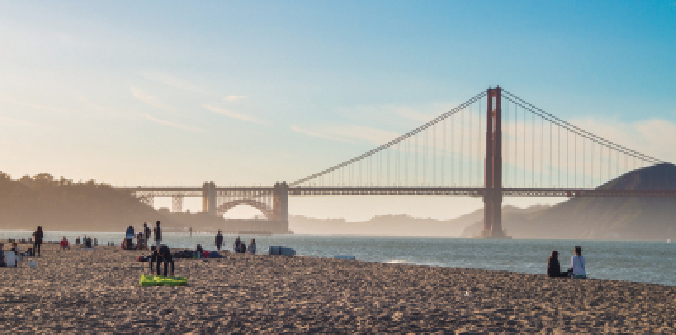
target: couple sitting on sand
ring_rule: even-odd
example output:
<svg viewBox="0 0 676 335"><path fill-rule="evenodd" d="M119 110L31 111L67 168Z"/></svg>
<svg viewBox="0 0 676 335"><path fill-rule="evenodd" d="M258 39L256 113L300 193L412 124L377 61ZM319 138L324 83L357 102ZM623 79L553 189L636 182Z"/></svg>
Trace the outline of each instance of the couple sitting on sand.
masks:
<svg viewBox="0 0 676 335"><path fill-rule="evenodd" d="M575 256L571 256L571 268L566 272L561 272L560 268L560 264L558 260L558 251L552 251L552 255L548 258L548 266L547 273L549 277L568 277L578 279L586 279L586 262L585 257L581 255L581 247L576 245L575 250Z"/></svg>

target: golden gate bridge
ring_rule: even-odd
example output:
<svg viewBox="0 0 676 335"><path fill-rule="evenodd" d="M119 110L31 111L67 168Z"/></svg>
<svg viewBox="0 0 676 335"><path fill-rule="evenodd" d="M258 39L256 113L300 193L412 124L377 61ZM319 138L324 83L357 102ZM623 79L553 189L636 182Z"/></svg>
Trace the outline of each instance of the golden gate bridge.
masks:
<svg viewBox="0 0 676 335"><path fill-rule="evenodd" d="M464 103L405 134L351 159L290 183L282 182L270 187L218 187L212 182L206 182L200 187L119 187L153 207L155 197L172 197L172 211L181 212L184 197L202 197L202 211L218 216L239 205L249 205L261 211L274 232L286 232L288 228L288 198L302 196L402 195L407 196L463 196L482 197L484 204L484 224L482 238L505 238L501 222L501 209L503 196L533 197L676 197L676 166L593 134L544 111L521 98L497 86L477 94ZM620 185L618 181L620 176L636 181L632 186ZM646 168L647 174L637 173Z"/></svg>

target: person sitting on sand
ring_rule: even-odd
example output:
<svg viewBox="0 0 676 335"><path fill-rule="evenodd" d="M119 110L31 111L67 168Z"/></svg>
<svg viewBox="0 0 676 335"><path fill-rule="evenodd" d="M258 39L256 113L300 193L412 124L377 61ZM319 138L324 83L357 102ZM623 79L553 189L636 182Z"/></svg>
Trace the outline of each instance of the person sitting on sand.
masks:
<svg viewBox="0 0 676 335"><path fill-rule="evenodd" d="M255 239L252 239L249 246L249 253L255 255L256 251L256 246Z"/></svg>
<svg viewBox="0 0 676 335"><path fill-rule="evenodd" d="M581 255L582 251L580 246L575 246L575 256L572 256L571 259L572 274L573 274L572 278L579 279L586 279L586 262L585 257Z"/></svg>
<svg viewBox="0 0 676 335"><path fill-rule="evenodd" d="M92 238L90 237L86 238L85 239L85 250L93 250L92 245Z"/></svg>
<svg viewBox="0 0 676 335"><path fill-rule="evenodd" d="M235 253L240 253L240 249L241 241L239 236L238 236L235 241L235 245L234 249Z"/></svg>
<svg viewBox="0 0 676 335"><path fill-rule="evenodd" d="M15 252L15 255L19 255L20 254L20 250L18 246L17 242L12 242L12 248L10 250Z"/></svg>
<svg viewBox="0 0 676 335"><path fill-rule="evenodd" d="M64 235L60 243L60 246L62 250L66 250L66 249L70 250L69 242L65 236Z"/></svg>
<svg viewBox="0 0 676 335"><path fill-rule="evenodd" d="M133 239L135 235L133 226L130 225L126 230L126 244L125 249L128 250L133 250Z"/></svg>
<svg viewBox="0 0 676 335"><path fill-rule="evenodd" d="M0 267L6 267L4 251L4 243L0 243Z"/></svg>
<svg viewBox="0 0 676 335"><path fill-rule="evenodd" d="M243 242L241 242L240 247L240 253L246 253L247 248L246 247L245 243Z"/></svg>
<svg viewBox="0 0 676 335"><path fill-rule="evenodd" d="M556 251L552 251L552 253L548 260L547 276L552 277L568 277L568 273L566 272L561 273L560 268L560 264L558 258L558 251L554 250Z"/></svg>
<svg viewBox="0 0 676 335"><path fill-rule="evenodd" d="M138 232L136 237L137 241L137 250L144 250L143 232Z"/></svg>
<svg viewBox="0 0 676 335"><path fill-rule="evenodd" d="M201 258L203 255L203 251L204 251L202 246L200 245L202 244L197 244L196 247L196 254L197 258Z"/></svg>

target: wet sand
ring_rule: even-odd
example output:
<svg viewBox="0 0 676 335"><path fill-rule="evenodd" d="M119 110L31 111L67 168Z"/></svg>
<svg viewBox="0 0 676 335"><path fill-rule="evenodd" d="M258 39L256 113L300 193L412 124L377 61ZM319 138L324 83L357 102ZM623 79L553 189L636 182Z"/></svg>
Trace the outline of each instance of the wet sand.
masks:
<svg viewBox="0 0 676 335"><path fill-rule="evenodd" d="M19 268L0 268L0 333L23 331L28 332L199 332L203 333L250 332L442 332L446 333L483 332L652 332L675 332L676 288L623 281L550 279L543 275L528 275L497 271L445 268L301 257L230 255L224 259L176 260L176 275L189 277L189 287L139 287L140 274L149 273L148 264L135 262L138 255L148 255L148 251L123 251L116 247L98 247L93 251L76 250L57 251L59 245L44 245L41 257L29 258L37 261L37 268L29 268L25 258Z"/></svg>

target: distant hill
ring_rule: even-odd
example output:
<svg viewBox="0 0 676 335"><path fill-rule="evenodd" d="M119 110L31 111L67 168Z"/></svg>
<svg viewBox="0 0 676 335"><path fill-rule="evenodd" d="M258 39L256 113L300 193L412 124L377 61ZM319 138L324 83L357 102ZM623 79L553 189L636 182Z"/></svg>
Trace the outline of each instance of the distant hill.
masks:
<svg viewBox="0 0 676 335"><path fill-rule="evenodd" d="M0 172L0 229L34 230L39 224L46 230L115 231L123 231L128 225L134 225L137 229L145 222L162 221L163 227L169 228L180 224L128 194L104 184L98 184L92 180L82 183L77 183L64 178L56 179L46 173L38 174L33 177L25 176L17 180L12 180L9 175Z"/></svg>
<svg viewBox="0 0 676 335"><path fill-rule="evenodd" d="M589 239L610 239L655 240L676 239L676 199L672 198L574 198L544 210L515 216L503 215L503 227L508 235L517 238ZM599 189L622 190L676 190L676 167L672 164L660 164L629 172L597 188ZM466 228L462 235L469 238L482 230L482 222L477 222Z"/></svg>
<svg viewBox="0 0 676 335"><path fill-rule="evenodd" d="M298 234L343 235L399 236L438 236L459 237L467 226L471 225L483 219L483 208L452 220L438 220L427 218L416 218L405 215L386 215L376 216L369 221L357 222L347 222L343 219L319 219L300 216L289 216L289 229ZM510 215L520 213L530 213L547 207L534 206L528 209L520 209L515 207L507 206L503 209L503 215Z"/></svg>

